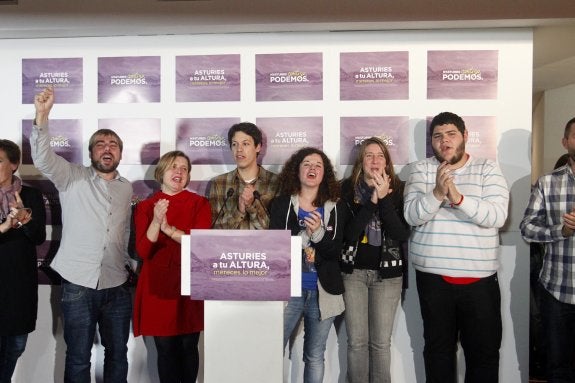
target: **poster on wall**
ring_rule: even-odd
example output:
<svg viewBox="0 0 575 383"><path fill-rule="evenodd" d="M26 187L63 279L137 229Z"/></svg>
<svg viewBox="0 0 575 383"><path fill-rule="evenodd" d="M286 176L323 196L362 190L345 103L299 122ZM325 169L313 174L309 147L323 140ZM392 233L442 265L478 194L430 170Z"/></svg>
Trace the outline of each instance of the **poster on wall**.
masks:
<svg viewBox="0 0 575 383"><path fill-rule="evenodd" d="M400 51L396 52L352 52L340 53L340 100L405 100L409 98L409 56L407 51Z"/></svg>
<svg viewBox="0 0 575 383"><path fill-rule="evenodd" d="M231 118L183 118L177 120L176 133L176 148L188 155L192 164L235 164L233 159L227 137L227 133L230 127L235 124L240 122L239 118Z"/></svg>
<svg viewBox="0 0 575 383"><path fill-rule="evenodd" d="M148 165L155 164L159 161L160 153L161 121L155 118L113 118L111 119L98 119L98 125L99 129L110 129L116 132L123 141L123 148L121 165Z"/></svg>
<svg viewBox="0 0 575 383"><path fill-rule="evenodd" d="M77 163L81 164L83 162L82 151L83 140L82 129L82 121L75 119L51 119L49 123L50 137L50 145L54 152L68 161L72 163ZM31 154L30 137L33 127L33 119L26 119L22 121L22 164L33 164Z"/></svg>
<svg viewBox="0 0 575 383"><path fill-rule="evenodd" d="M427 51L427 99L496 99L498 82L498 50L453 50L451 51Z"/></svg>
<svg viewBox="0 0 575 383"><path fill-rule="evenodd" d="M201 196L203 196L207 197L207 193L210 180L192 180L187 187L187 191L188 190L197 194Z"/></svg>
<svg viewBox="0 0 575 383"><path fill-rule="evenodd" d="M497 126L497 120L495 116L461 116L465 123L466 129L468 133L468 138L464 150L475 157L484 158L497 161L497 148L499 133ZM426 152L426 156L429 157L433 156L433 149L431 145L431 139L429 133L429 126L433 117L427 117Z"/></svg>
<svg viewBox="0 0 575 383"><path fill-rule="evenodd" d="M254 301L286 301L290 299L291 293L291 239L290 232L286 230L267 230L263 232L252 230L190 230L190 266L191 270L190 283L191 299L206 300Z"/></svg>
<svg viewBox="0 0 575 383"><path fill-rule="evenodd" d="M41 192L44 200L46 220L46 225L57 226L62 225L62 212L59 198L59 194L53 183L51 181L44 179L36 179L32 180L28 179L24 179L22 184L35 188Z"/></svg>
<svg viewBox="0 0 575 383"><path fill-rule="evenodd" d="M82 103L83 99L83 58L38 58L34 59L22 59L22 104L34 104L34 96L45 88L50 87L54 88L56 91L58 103L65 104Z"/></svg>
<svg viewBox="0 0 575 383"><path fill-rule="evenodd" d="M37 246L38 283L41 285L55 285L60 284L61 278L57 272L50 268L50 264L59 249L60 244L60 240L52 239L48 239L41 244Z"/></svg>
<svg viewBox="0 0 575 383"><path fill-rule="evenodd" d="M208 55L176 56L176 102L207 102L230 101L240 101L241 92L240 81L241 77L240 66L240 54L227 54L225 55Z"/></svg>
<svg viewBox="0 0 575 383"><path fill-rule="evenodd" d="M98 57L98 103L145 103L160 102L161 94L161 61L160 56L138 56L134 57Z"/></svg>
<svg viewBox="0 0 575 383"><path fill-rule="evenodd" d="M319 100L323 100L323 62L322 53L284 53L280 54L257 54L255 58L256 62L256 101L298 101Z"/></svg>
<svg viewBox="0 0 575 383"><path fill-rule="evenodd" d="M269 118L256 118L256 124L265 133L264 142L265 142L260 153L261 160L263 165L283 165L285 162L293 153L301 148L311 146L319 149L323 149L323 117L271 117Z"/></svg>
<svg viewBox="0 0 575 383"><path fill-rule="evenodd" d="M379 137L386 145L394 165L403 165L409 163L409 118L406 116L392 116L370 117L341 117L340 122L340 165L353 165L358 154L358 148L365 139L371 137Z"/></svg>

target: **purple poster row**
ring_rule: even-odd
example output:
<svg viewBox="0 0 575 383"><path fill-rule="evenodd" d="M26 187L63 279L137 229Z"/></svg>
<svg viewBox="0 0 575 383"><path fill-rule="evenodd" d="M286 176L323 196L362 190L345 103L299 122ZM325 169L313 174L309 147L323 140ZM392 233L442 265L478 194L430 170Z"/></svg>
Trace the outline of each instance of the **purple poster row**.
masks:
<svg viewBox="0 0 575 383"><path fill-rule="evenodd" d="M427 99L497 99L498 50L443 50L427 52ZM340 52L340 100L409 100L409 52L405 51L390 52ZM255 101L306 101L323 99L324 65L322 53L255 54ZM241 101L241 61L239 54L204 55L175 56L175 102L208 102ZM98 57L98 103L148 103L161 102L161 56L137 56L133 57ZM83 103L83 58L37 58L22 60L22 103L33 103L34 94L48 85L58 89L58 103Z"/></svg>
<svg viewBox="0 0 575 383"><path fill-rule="evenodd" d="M396 165L404 165L409 163L409 151L415 139L409 133L409 118L405 116L375 116L371 117L340 117L340 165L352 165L356 155L355 149L366 138L373 136L379 137L385 142ZM263 165L282 165L291 154L301 148L309 146L323 148L323 117L276 117L256 118L255 122L264 133L264 144L258 160ZM183 118L176 121L176 148L188 154L193 164L208 165L223 164L234 165L227 139L227 131L231 125L240 122L240 118L229 118ZM159 160L160 154L161 120L156 118L116 119L100 119L97 127L112 129L122 137L125 144L123 154L122 165L153 165ZM57 153L71 162L82 163L83 142L81 120L71 119L53 119L51 123L51 145ZM496 147L498 133L495 116L464 116L469 134L467 150L475 155L496 160ZM22 164L32 164L29 139L32 127L32 120L22 120ZM424 142L428 148L427 153L431 154L428 134ZM427 117L428 123L431 117Z"/></svg>

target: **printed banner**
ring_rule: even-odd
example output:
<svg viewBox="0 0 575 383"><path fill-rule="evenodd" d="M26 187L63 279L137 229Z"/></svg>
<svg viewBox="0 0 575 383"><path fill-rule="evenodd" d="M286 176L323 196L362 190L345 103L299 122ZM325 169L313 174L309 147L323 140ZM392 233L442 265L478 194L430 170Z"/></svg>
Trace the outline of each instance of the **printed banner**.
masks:
<svg viewBox="0 0 575 383"><path fill-rule="evenodd" d="M157 164L160 157L160 149L161 123L160 119L148 118L132 118L128 119L118 118L116 119L102 119L98 120L99 129L110 129L116 132L123 141L123 148L121 164L126 165L148 165Z"/></svg>
<svg viewBox="0 0 575 383"><path fill-rule="evenodd" d="M39 179L31 180L27 179L23 180L23 184L34 188L40 191L42 194L45 206L46 221L46 225L50 225L55 226L62 225L62 212L59 198L59 194L53 183L51 181L44 179Z"/></svg>
<svg viewBox="0 0 575 383"><path fill-rule="evenodd" d="M46 58L42 59L22 59L22 104L33 104L35 95L47 87L51 87L56 90L57 98L56 102L61 104L80 103L83 101L83 58Z"/></svg>
<svg viewBox="0 0 575 383"><path fill-rule="evenodd" d="M288 101L323 100L323 66L322 53L287 53L285 54L256 54L256 101Z"/></svg>
<svg viewBox="0 0 575 383"><path fill-rule="evenodd" d="M495 116L461 116L465 123L466 128L468 132L468 139L464 150L475 157L486 158L497 162L497 148L499 133L497 126L497 120ZM427 120L426 140L427 144L426 149L426 156L429 157L433 156L433 149L431 145L431 139L429 133L429 126L433 117L428 117Z"/></svg>
<svg viewBox="0 0 575 383"><path fill-rule="evenodd" d="M428 51L428 70L427 99L497 99L498 69L498 50L460 50L458 51Z"/></svg>
<svg viewBox="0 0 575 383"><path fill-rule="evenodd" d="M82 131L82 124L81 120L71 119L51 119L49 123L50 139L50 146L54 149L55 153L72 163L77 163L81 164L83 162L82 151L83 140ZM33 119L22 120L22 164L33 164L31 154L30 137L33 127Z"/></svg>
<svg viewBox="0 0 575 383"><path fill-rule="evenodd" d="M341 117L340 122L340 165L353 165L358 154L358 148L365 139L375 136L383 140L386 145L394 165L404 165L409 163L409 118L405 116L387 116L383 117Z"/></svg>
<svg viewBox="0 0 575 383"><path fill-rule="evenodd" d="M207 55L185 56L176 56L176 102L240 101L241 88L240 80L241 76L240 67L240 54L230 54L228 55Z"/></svg>
<svg viewBox="0 0 575 383"><path fill-rule="evenodd" d="M407 50L397 52L364 52L340 53L340 100L405 100L409 98L409 58Z"/></svg>
<svg viewBox="0 0 575 383"><path fill-rule="evenodd" d="M227 133L230 127L235 124L240 122L240 118L233 118L185 118L177 120L176 133L176 148L187 154L190 158L191 164L235 164L227 138Z"/></svg>
<svg viewBox="0 0 575 383"><path fill-rule="evenodd" d="M290 299L291 257L291 237L289 231L281 230L267 230L263 231L247 230L191 230L190 237L191 276L190 283L191 298L202 300L265 301L286 301Z"/></svg>
<svg viewBox="0 0 575 383"><path fill-rule="evenodd" d="M38 278L38 283L44 285L53 285L60 284L61 278L57 272L50 268L50 264L59 249L60 240L47 239L45 242L37 246L37 256Z"/></svg>
<svg viewBox="0 0 575 383"><path fill-rule="evenodd" d="M208 187L210 181L208 179L207 181L191 180L187 188L189 190L201 196L207 197L207 193Z"/></svg>
<svg viewBox="0 0 575 383"><path fill-rule="evenodd" d="M160 102L161 94L161 67L160 56L142 56L138 57L98 57L98 103L141 103Z"/></svg>
<svg viewBox="0 0 575 383"><path fill-rule="evenodd" d="M319 149L323 148L323 117L273 117L271 118L257 118L256 123L265 134L264 145L260 154L261 160L263 165L282 165L296 151L304 147L314 147Z"/></svg>

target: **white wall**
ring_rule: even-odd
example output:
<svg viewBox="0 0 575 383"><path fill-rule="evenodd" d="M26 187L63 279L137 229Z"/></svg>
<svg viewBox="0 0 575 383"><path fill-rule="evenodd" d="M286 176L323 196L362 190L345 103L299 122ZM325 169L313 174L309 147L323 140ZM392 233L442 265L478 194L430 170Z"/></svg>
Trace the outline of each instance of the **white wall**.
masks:
<svg viewBox="0 0 575 383"><path fill-rule="evenodd" d="M90 38L25 40L0 40L0 65L3 69L4 85L0 92L2 137L21 142L20 120L33 118L33 105L21 105L21 58L84 57L84 104L55 106L52 118L82 118L85 139L96 128L98 118L109 116L120 117L154 117L162 120L161 149L163 153L175 147L175 119L180 117L209 116L239 116L243 120L253 120L257 117L296 115L322 115L324 122L324 149L335 163L339 164L339 116L401 115L410 117L409 137L413 137L410 161L425 157L423 126L425 118L447 109L464 116L496 116L499 133L498 160L512 192L510 219L502 234L500 283L502 292L503 335L500 381L505 382L526 381L528 372L528 248L520 238L518 227L529 194L531 109L532 34L530 30L517 30L324 33L221 35ZM337 81L325 82L324 100L319 102L254 103L253 54L322 51L324 56L324 78L338 78L339 51L378 51L408 50L410 55L410 100L389 102L339 103ZM431 49L495 49L499 51L498 96L496 100L426 100L426 52ZM231 52L242 56L242 102L214 104L174 103L173 66L175 54L214 54ZM162 103L142 105L98 105L95 77L97 56L162 55ZM41 286L38 328L30 337L29 345L17 367L15 383L30 383L63 380L64 346L58 307L58 288ZM422 329L413 270L410 275L411 286L398 313L393 342L393 377L396 382L424 382ZM326 382L343 382L345 370L345 331L342 325L332 333L328 342ZM130 382L155 382L154 360L148 360L146 347L141 337L130 341ZM285 358L286 378L291 382L301 382L302 365L300 334L291 361ZM198 165L192 169L192 179L205 180L231 167ZM145 167L122 165L119 170L130 180L142 179L149 173ZM36 170L30 166L23 166L20 173L25 177L37 176ZM100 347L95 347L94 364L100 365L104 354ZM84 164L88 162L85 149Z"/></svg>
<svg viewBox="0 0 575 383"><path fill-rule="evenodd" d="M575 84L551 90L545 92L545 107L544 127L543 174L552 170L557 159L566 151L561 143L563 137L565 124L572 118L575 117Z"/></svg>

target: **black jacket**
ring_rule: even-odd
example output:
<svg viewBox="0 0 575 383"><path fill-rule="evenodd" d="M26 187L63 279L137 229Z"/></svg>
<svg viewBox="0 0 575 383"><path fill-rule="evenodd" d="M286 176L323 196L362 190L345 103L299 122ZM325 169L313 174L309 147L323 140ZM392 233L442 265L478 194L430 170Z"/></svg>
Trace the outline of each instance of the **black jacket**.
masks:
<svg viewBox="0 0 575 383"><path fill-rule="evenodd" d="M21 335L32 332L35 328L37 313L38 291L38 273L36 251L36 246L44 242L46 237L45 222L45 207L42 195L39 191L33 188L23 186L20 195L24 206L32 209L32 220L18 229L12 229L0 235L0 302L2 302L2 309L0 309L0 335Z"/></svg>
<svg viewBox="0 0 575 383"><path fill-rule="evenodd" d="M395 190L389 195L384 198L378 200L377 205L370 201L364 205L354 202L354 189L351 181L349 178L342 181L342 197L349 209L353 212L348 215L348 220L345 226L344 244L355 245L363 234L366 227L375 212L378 214L382 227L382 232L392 240L397 241L399 249L402 254L404 268L406 267L405 256L403 248L410 235L410 227L406 222L403 215L403 189L405 183L401 182L399 190ZM353 270L346 268L346 265L341 265L345 272L350 272Z"/></svg>
<svg viewBox="0 0 575 383"><path fill-rule="evenodd" d="M338 295L343 293L344 289L339 262L341 252L344 224L346 220L346 208L344 202L340 201L336 203L330 202L324 204L325 211L324 216L329 217L328 221L325 225L326 231L322 239L317 243L312 242L311 246L315 248L316 254L314 263L318 274L318 278L325 291L333 295ZM297 212L290 196L279 196L272 201L270 213L270 229L285 229L290 230L292 236L297 236L300 231L300 227L298 223Z"/></svg>

